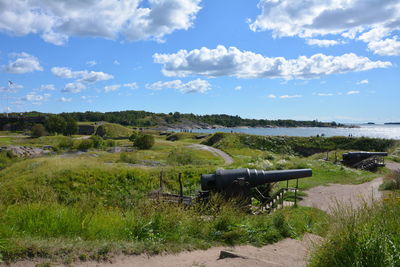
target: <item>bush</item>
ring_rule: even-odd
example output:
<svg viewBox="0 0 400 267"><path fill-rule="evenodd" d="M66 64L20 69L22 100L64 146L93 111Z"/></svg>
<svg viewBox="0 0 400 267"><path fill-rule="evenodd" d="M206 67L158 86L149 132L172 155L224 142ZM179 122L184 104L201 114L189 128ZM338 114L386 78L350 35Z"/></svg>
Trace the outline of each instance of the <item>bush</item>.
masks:
<svg viewBox="0 0 400 267"><path fill-rule="evenodd" d="M116 144L117 143L113 140L110 139L105 141L107 142L105 143L107 147L114 147Z"/></svg>
<svg viewBox="0 0 400 267"><path fill-rule="evenodd" d="M104 146L104 142L103 138L99 137L101 136L92 135L90 138L90 141L91 139L93 143L93 147L99 149L103 147Z"/></svg>
<svg viewBox="0 0 400 267"><path fill-rule="evenodd" d="M140 149L148 149L152 148L155 142L154 136L147 134L141 134L136 138L134 142L134 146L138 147Z"/></svg>
<svg viewBox="0 0 400 267"><path fill-rule="evenodd" d="M396 170L392 172L386 177L386 179L380 187L381 190L399 190L400 188L400 170Z"/></svg>
<svg viewBox="0 0 400 267"><path fill-rule="evenodd" d="M191 164L196 165L204 163L199 159L193 151L181 149L174 149L168 154L167 158L167 162L171 165L189 165Z"/></svg>
<svg viewBox="0 0 400 267"><path fill-rule="evenodd" d="M80 150L85 151L93 147L93 141L89 139L83 139L85 140L81 140L80 143L79 143L77 148Z"/></svg>
<svg viewBox="0 0 400 267"><path fill-rule="evenodd" d="M34 138L38 138L39 137L48 135L48 134L45 128L42 124L35 124L31 129L31 131L30 136Z"/></svg>
<svg viewBox="0 0 400 267"><path fill-rule="evenodd" d="M132 142L136 142L134 141L142 134L136 131L134 131L130 137L129 136L129 140Z"/></svg>
<svg viewBox="0 0 400 267"><path fill-rule="evenodd" d="M66 119L65 121L64 117L57 115L51 115L46 119L45 126L48 132L52 134L54 134L59 133L57 134L62 134L65 132L67 124Z"/></svg>
<svg viewBox="0 0 400 267"><path fill-rule="evenodd" d="M61 149L71 149L73 147L74 143L73 144L73 139L69 137L63 137L63 139L59 142L58 147Z"/></svg>

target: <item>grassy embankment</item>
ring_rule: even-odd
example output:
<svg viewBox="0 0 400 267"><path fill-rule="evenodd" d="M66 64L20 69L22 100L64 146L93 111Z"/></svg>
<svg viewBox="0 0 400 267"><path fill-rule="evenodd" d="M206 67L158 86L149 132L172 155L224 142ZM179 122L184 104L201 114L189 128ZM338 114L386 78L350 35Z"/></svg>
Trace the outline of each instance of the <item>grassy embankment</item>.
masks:
<svg viewBox="0 0 400 267"><path fill-rule="evenodd" d="M178 188L177 177L179 171L183 173L185 194L194 194L199 187L199 176L203 173L211 173L224 164L221 159L206 151L195 151L186 147L189 143L199 143L189 134L183 134L178 142L166 141L164 136L157 136L155 145L151 150L120 153L109 153L97 150L91 150L79 156L63 158L54 156L32 159L9 159L0 172L0 250L1 258L6 261L29 257L61 258L66 262L78 259L102 259L114 252L133 253L169 251L210 247L214 245L251 243L257 245L267 244L288 236L297 237L306 232L322 233L324 226L323 213L314 209L306 208L283 210L273 215L251 216L228 203L216 201L206 207L197 206L187 209L179 206L155 203L145 198L148 192L157 188L159 172L163 168L166 191L176 192ZM65 137L54 136L20 141L35 146L50 144L57 146L65 141ZM162 163L161 167L131 167L125 163L139 163L144 160L150 160ZM129 145L128 140L117 140L118 145Z"/></svg>
<svg viewBox="0 0 400 267"><path fill-rule="evenodd" d="M164 170L166 191L176 192L178 187L177 176L180 171L184 174L184 194L193 194L199 187L199 174L213 172L224 164L221 159L205 151L195 151L186 147L189 143L198 143L191 134L179 134L180 138L174 142L166 141L164 136L156 136L156 144L151 150L109 154L103 151L93 150L78 157L66 158L49 157L16 161L11 159L0 172L0 253L5 261L35 256L61 258L66 262L78 259L101 259L114 252L132 253L170 251L201 248L222 244L240 244L247 243L262 245L287 237L299 237L305 232L323 234L327 222L326 217L321 211L309 208L285 209L271 215L251 216L227 203L216 200L207 207L197 206L187 209L179 206L155 203L146 199L146 193L157 188L159 171ZM314 171L313 178L302 180L300 184L304 188L331 182L360 182L371 179L377 175L340 167L330 162L321 161L323 153L305 158L295 151L291 152L276 150L277 143L266 149L257 145L256 149L236 136L228 135L213 144L222 148L234 157L235 163L228 167L254 167L266 169L278 169L312 167ZM125 162L139 164L144 160L158 161L161 165L155 168L129 166ZM57 145L56 136L28 140L33 145L43 145L47 142ZM118 140L117 145L129 145L128 140Z"/></svg>

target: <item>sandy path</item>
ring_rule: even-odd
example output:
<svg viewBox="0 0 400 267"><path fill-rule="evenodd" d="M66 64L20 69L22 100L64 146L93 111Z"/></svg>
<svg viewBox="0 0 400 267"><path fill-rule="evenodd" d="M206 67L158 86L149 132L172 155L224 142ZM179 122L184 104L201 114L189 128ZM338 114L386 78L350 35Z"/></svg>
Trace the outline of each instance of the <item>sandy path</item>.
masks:
<svg viewBox="0 0 400 267"><path fill-rule="evenodd" d="M126 267L156 267L160 266L165 267L185 267L194 266L217 267L261 266L266 267L301 267L306 266L306 259L309 251L312 246L321 240L320 237L310 234L305 234L302 240L296 240L287 238L276 243L259 248L251 246L223 247L214 247L207 250L198 250L190 252L183 252L176 254L159 255L150 257L146 255L126 256L121 255L114 258L109 262L98 262L94 261L84 262L76 262L71 266L84 267ZM11 265L17 267L32 267L39 263L43 262L43 260L38 260L34 261L21 261ZM225 251L232 252L242 257L218 259L221 251Z"/></svg>
<svg viewBox="0 0 400 267"><path fill-rule="evenodd" d="M333 184L326 186L317 186L304 192L308 194L306 198L300 202L300 205L318 208L332 214L333 211L339 204L351 206L355 208L359 207L367 203L371 203L374 200L381 198L382 194L378 189L384 178L380 177L369 182L357 185L339 184ZM385 166L392 170L400 169L400 163L388 162Z"/></svg>
<svg viewBox="0 0 400 267"><path fill-rule="evenodd" d="M215 155L222 157L224 160L226 165L232 164L234 161L232 157L226 153L221 150L217 149L213 147L208 146L199 144L193 144L188 146L190 148L191 148L208 151L214 154Z"/></svg>

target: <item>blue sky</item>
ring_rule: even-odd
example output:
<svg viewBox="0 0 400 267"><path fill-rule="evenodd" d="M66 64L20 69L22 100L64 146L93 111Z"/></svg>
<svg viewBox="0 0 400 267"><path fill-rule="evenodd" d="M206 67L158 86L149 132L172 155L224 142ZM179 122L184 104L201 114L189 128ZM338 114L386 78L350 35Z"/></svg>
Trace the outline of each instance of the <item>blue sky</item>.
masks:
<svg viewBox="0 0 400 267"><path fill-rule="evenodd" d="M400 76L398 67L400 52L400 3L396 0L309 0L305 1L271 0L93 0L78 1L66 0L53 1L49 0L0 0L0 77L1 111L21 112L34 110L45 112L142 110L167 113L177 111L184 113L238 115L246 118L293 119L350 122L377 122L400 121L398 109Z"/></svg>

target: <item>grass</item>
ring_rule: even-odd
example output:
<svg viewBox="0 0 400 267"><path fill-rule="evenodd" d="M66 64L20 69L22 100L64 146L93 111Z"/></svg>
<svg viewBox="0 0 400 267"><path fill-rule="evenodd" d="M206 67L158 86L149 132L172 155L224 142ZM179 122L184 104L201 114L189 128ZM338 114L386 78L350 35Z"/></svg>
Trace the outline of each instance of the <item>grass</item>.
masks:
<svg viewBox="0 0 400 267"><path fill-rule="evenodd" d="M152 254L165 251L174 252L183 250L204 249L216 245L232 245L248 243L259 246L275 242L286 237L298 238L305 232L321 234L325 228L324 213L311 208L284 209L277 212L272 216L265 215L257 216L252 216L242 212L228 203L212 205L206 207L196 206L189 209L174 205L140 202L136 205L126 210L114 208L100 208L92 209L90 205L66 206L58 204L42 203L19 204L6 207L0 205L0 236L5 242L0 251L6 261L35 256L48 257L58 255L63 257L67 256L77 259L84 255L88 258L96 259L103 256L108 256L112 253L122 253L134 254L146 252Z"/></svg>
<svg viewBox="0 0 400 267"><path fill-rule="evenodd" d="M340 267L355 266L400 266L400 240L399 236L400 228L400 222L398 218L400 211L399 199L394 197L382 202L377 202L371 206L366 206L357 210L346 207L339 208L332 218L330 229L325 242L312 254L310 266L312 267L316 266L321 267L327 266L332 267L336 266Z"/></svg>
<svg viewBox="0 0 400 267"><path fill-rule="evenodd" d="M133 132L133 130L118 124L109 123L105 123L97 127L96 134L101 136L105 138L114 138L129 137Z"/></svg>
<svg viewBox="0 0 400 267"><path fill-rule="evenodd" d="M351 150L378 151L388 151L399 143L395 140L374 138L369 138L361 137L357 138L353 137L302 137L280 136L262 136L243 134L216 133L203 142L206 144L221 148L246 148L257 149L282 154L307 156L326 151L331 151L340 149Z"/></svg>

